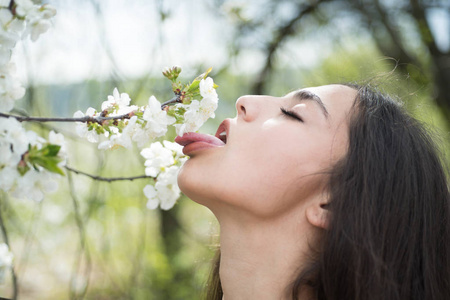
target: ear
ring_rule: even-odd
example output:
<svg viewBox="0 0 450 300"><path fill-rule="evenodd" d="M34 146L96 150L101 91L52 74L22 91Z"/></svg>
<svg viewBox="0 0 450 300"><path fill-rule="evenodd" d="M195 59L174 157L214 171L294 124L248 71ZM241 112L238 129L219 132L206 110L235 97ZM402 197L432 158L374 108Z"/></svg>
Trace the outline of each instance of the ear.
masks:
<svg viewBox="0 0 450 300"><path fill-rule="evenodd" d="M311 205L307 207L306 212L306 217L309 223L314 226L320 228L324 229L328 229L330 221L331 213L327 208L327 203L316 201L314 201Z"/></svg>

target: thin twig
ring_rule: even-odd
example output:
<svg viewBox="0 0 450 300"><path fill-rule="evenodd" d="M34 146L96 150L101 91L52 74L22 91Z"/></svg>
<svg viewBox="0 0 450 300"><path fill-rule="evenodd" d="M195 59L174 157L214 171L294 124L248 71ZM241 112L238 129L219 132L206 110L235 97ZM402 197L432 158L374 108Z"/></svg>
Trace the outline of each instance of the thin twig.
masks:
<svg viewBox="0 0 450 300"><path fill-rule="evenodd" d="M321 4L330 0L318 0L306 5L302 3L297 6L299 6L297 14L290 20L285 24L277 29L271 41L267 44L265 49L266 55L265 64L263 68L260 72L258 77L252 89L254 94L263 94L267 79L273 71L274 64L274 58L277 51L283 44L288 38L295 34L295 26L306 16L314 13Z"/></svg>
<svg viewBox="0 0 450 300"><path fill-rule="evenodd" d="M12 117L21 122L27 121L32 122L74 122L93 123L97 123L101 124L105 121L110 120L129 119L134 114L130 113L116 116L106 117L96 116L98 117L87 116L79 118L75 118L53 117L41 117L19 116L2 113L0 113L0 117L7 118Z"/></svg>
<svg viewBox="0 0 450 300"><path fill-rule="evenodd" d="M72 168L67 166L65 166L66 169L76 174L84 175L98 181L104 181L108 182L119 181L132 181L138 179L155 179L154 177L146 175L142 175L130 177L105 177L94 175L81 171Z"/></svg>
<svg viewBox="0 0 450 300"><path fill-rule="evenodd" d="M8 114L4 113L0 113L0 117L7 118L11 117L14 118L20 122L72 122L93 123L97 123L102 125L105 121L111 120L115 120L130 119L134 115L134 111L129 113L115 116L104 117L100 116L86 116L78 118L70 117L72 118L66 117L41 117L21 116ZM165 102L161 105L161 109L164 109L167 105L175 103L180 102L180 98L181 97L177 96Z"/></svg>
<svg viewBox="0 0 450 300"><path fill-rule="evenodd" d="M3 219L3 215L2 211L3 209L3 205L1 205L0 210L0 226L3 237L5 243L8 247L11 252L11 250L8 235ZM12 300L16 300L18 295L18 282L16 274L14 268L14 264L11 268L12 279L13 287L13 295Z"/></svg>
<svg viewBox="0 0 450 300"><path fill-rule="evenodd" d="M161 108L163 109L168 105L174 103L180 102L180 98L178 94L177 96L161 104Z"/></svg>

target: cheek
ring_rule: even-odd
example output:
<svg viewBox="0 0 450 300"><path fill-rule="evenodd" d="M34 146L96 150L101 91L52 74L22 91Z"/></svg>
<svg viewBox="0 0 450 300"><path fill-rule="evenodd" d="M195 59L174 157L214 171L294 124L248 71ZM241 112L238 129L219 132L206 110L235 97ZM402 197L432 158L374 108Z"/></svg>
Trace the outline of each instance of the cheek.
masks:
<svg viewBox="0 0 450 300"><path fill-rule="evenodd" d="M224 169L221 177L224 184L220 193L223 201L242 208L260 216L274 215L286 210L297 204L303 199L320 190L324 182L324 176L321 172L324 158L317 154L322 144L303 143L283 137L283 133L279 133L276 138L241 145L232 149L228 154L230 159L223 159L230 162Z"/></svg>
<svg viewBox="0 0 450 300"><path fill-rule="evenodd" d="M236 137L236 141L223 148L204 153L187 161L181 170L178 179L180 189L191 199L212 209L224 204L239 208L261 217L279 214L303 202L302 200L321 192L326 180L326 172L333 163L333 143L337 142L334 135L321 136L313 132L297 131L289 131L285 130L268 130L254 138L248 134Z"/></svg>

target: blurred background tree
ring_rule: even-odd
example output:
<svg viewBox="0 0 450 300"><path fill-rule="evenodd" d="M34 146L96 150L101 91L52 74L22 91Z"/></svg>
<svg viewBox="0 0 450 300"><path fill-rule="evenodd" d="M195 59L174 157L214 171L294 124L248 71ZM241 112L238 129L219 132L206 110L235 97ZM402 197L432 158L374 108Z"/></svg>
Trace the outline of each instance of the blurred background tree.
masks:
<svg viewBox="0 0 450 300"><path fill-rule="evenodd" d="M181 65L184 70L181 77L187 78L211 66L221 102L216 117L202 128L202 132L213 133L222 119L234 115L234 102L243 94L267 94L281 96L295 89L307 86L350 81L371 82L402 99L413 114L437 130L446 159L450 161L450 5L449 1L389 0L356 1L346 0L249 0L245 1L205 0L176 1L172 0L48 0L58 11L53 28L36 43L24 42L15 60L27 86L27 92L17 113L47 116L70 116L78 109L85 111L88 106L97 107L116 86L123 92L128 92L134 102L142 104L153 94L160 100L170 96L170 88L160 74L164 66ZM145 208L146 200L142 192L146 180L108 183L95 181L81 175L69 174L57 193L38 203L2 196L1 212L10 236L11 248L15 255L15 268L19 285L19 299L200 299L217 239L217 224L208 210L183 197L171 211L150 211ZM143 159L138 152L122 149L102 153L73 134L73 124L56 128L65 134L69 144L69 165L89 173L106 177L139 175L144 173ZM12 285L10 280L0 288L0 297L10 297ZM48 125L29 125L43 133L50 129Z"/></svg>

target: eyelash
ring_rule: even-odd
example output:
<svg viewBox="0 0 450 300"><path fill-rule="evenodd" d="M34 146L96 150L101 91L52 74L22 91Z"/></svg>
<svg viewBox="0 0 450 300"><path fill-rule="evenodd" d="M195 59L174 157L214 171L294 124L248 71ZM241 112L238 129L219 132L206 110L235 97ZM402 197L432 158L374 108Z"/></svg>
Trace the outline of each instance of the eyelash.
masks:
<svg viewBox="0 0 450 300"><path fill-rule="evenodd" d="M291 111L284 109L286 108L280 107L280 109L284 116L286 116L292 118L301 122L304 122L302 118L295 113Z"/></svg>

